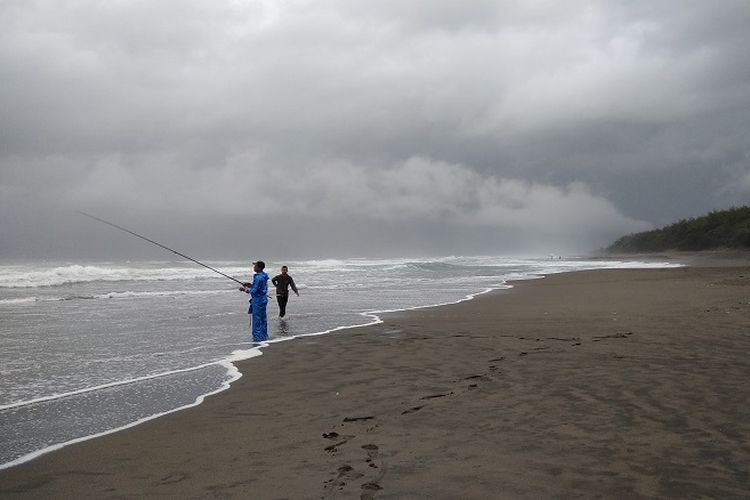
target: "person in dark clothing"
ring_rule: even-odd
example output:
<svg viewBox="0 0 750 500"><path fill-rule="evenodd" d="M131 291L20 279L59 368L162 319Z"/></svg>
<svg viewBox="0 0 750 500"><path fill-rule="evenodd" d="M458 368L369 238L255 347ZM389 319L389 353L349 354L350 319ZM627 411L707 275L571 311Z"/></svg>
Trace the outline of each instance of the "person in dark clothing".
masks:
<svg viewBox="0 0 750 500"><path fill-rule="evenodd" d="M271 280L276 289L276 295L279 308L279 315L282 319L286 313L286 308L289 297L289 288L291 287L292 291L299 297L299 294L292 277L288 273L288 266L282 266L280 274L276 276Z"/></svg>

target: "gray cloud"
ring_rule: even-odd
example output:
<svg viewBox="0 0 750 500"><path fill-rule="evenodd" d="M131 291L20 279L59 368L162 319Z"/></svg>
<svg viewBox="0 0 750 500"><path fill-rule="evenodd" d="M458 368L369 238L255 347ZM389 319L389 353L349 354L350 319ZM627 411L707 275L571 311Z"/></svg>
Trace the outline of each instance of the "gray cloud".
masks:
<svg viewBox="0 0 750 500"><path fill-rule="evenodd" d="M67 215L82 207L174 238L209 254L231 254L230 245L249 245L271 252L334 254L420 252L485 253L595 249L618 235L750 200L750 66L745 55L750 8L745 1L691 2L495 2L454 2L267 1L39 2L8 1L0 5L0 195L0 252L9 255L82 251L75 242L92 241L108 252L114 247ZM264 242L241 234L251 227L263 230ZM196 228L209 226L211 236L199 236Z"/></svg>

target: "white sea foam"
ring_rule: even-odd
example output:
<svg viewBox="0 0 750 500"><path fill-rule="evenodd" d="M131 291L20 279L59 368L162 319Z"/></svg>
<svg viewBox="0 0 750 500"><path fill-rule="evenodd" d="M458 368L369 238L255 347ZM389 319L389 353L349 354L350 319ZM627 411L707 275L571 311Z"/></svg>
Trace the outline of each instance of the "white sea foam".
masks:
<svg viewBox="0 0 750 500"><path fill-rule="evenodd" d="M124 380L120 380L115 382L84 388L78 390L54 394L29 400L18 401L7 404L0 405L0 411L11 409L34 404L56 400L121 386L129 385L144 381L157 379L171 375L190 372L202 369L217 364L217 362L213 362L182 369L172 370L156 374Z"/></svg>
<svg viewBox="0 0 750 500"><path fill-rule="evenodd" d="M144 291L140 292L132 291L114 291L101 294L89 295L75 295L55 296L51 295L43 296L32 296L8 299L0 299L0 307L5 306L11 306L28 304L29 305L42 302L51 302L77 300L125 299L170 297L191 296L207 296L233 294L234 290L176 290L172 291Z"/></svg>
<svg viewBox="0 0 750 500"><path fill-rule="evenodd" d="M234 293L234 290L177 290L175 291L143 292L128 291L120 292L110 292L103 294L94 295L92 298L97 299L122 299L148 297L166 297L189 296L200 296L217 295Z"/></svg>
<svg viewBox="0 0 750 500"><path fill-rule="evenodd" d="M100 281L153 281L188 280L214 278L215 274L206 269L189 267L134 267L72 264L54 267L30 269L26 266L0 266L0 287L11 288L49 287L70 284Z"/></svg>
<svg viewBox="0 0 750 500"><path fill-rule="evenodd" d="M228 379L217 389L208 393L200 395L190 404L185 405L163 412L156 413L147 417L141 418L125 425L105 431L54 444L27 454L8 462L0 464L0 470L6 469L32 460L40 456L73 444L85 441L131 428L151 420L192 407L198 406L209 396L222 392L230 387L232 383L243 376L232 362L253 358L262 354L259 349L248 349L250 350L235 351L229 360L216 363L226 368ZM191 370L195 370L202 367L196 367Z"/></svg>
<svg viewBox="0 0 750 500"><path fill-rule="evenodd" d="M20 305L29 304L33 304L37 302L38 298L34 296L30 297L7 299L0 299L0 306L6 305L7 306Z"/></svg>

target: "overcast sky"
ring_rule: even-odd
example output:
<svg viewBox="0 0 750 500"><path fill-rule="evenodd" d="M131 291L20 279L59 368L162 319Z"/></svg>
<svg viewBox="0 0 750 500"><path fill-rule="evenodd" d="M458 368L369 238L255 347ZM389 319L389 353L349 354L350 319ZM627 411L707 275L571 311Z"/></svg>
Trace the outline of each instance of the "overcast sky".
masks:
<svg viewBox="0 0 750 500"><path fill-rule="evenodd" d="M747 0L498 1L482 0L320 0L316 1L176 0L0 0L0 257L163 257L163 251L76 214L80 209L111 220L198 258L280 258L484 254L567 254L593 251L620 236L750 201L750 5Z"/></svg>

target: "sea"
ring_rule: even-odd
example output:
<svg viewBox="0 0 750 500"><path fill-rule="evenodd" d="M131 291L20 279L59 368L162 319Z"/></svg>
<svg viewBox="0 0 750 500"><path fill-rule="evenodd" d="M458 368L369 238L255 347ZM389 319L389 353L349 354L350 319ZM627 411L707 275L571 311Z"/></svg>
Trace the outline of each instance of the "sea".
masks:
<svg viewBox="0 0 750 500"><path fill-rule="evenodd" d="M509 288L508 281L534 279L555 273L606 268L674 267L674 263L570 258L555 256L531 258L449 256L440 258L310 260L267 262L266 271L273 277L286 264L299 289L299 297L291 294L286 318L279 318L277 302L271 297L268 307L269 341L259 346L251 344L248 298L236 282L189 261L35 262L0 262L0 469L11 467L73 443L127 428L154 418L200 404L206 396L225 390L242 375L235 362L258 356L278 343L309 335L345 334L344 329L379 323L383 313L457 303L493 290ZM243 282L252 280L249 261L213 261L206 264ZM253 370L251 362L242 365L245 372Z"/></svg>

